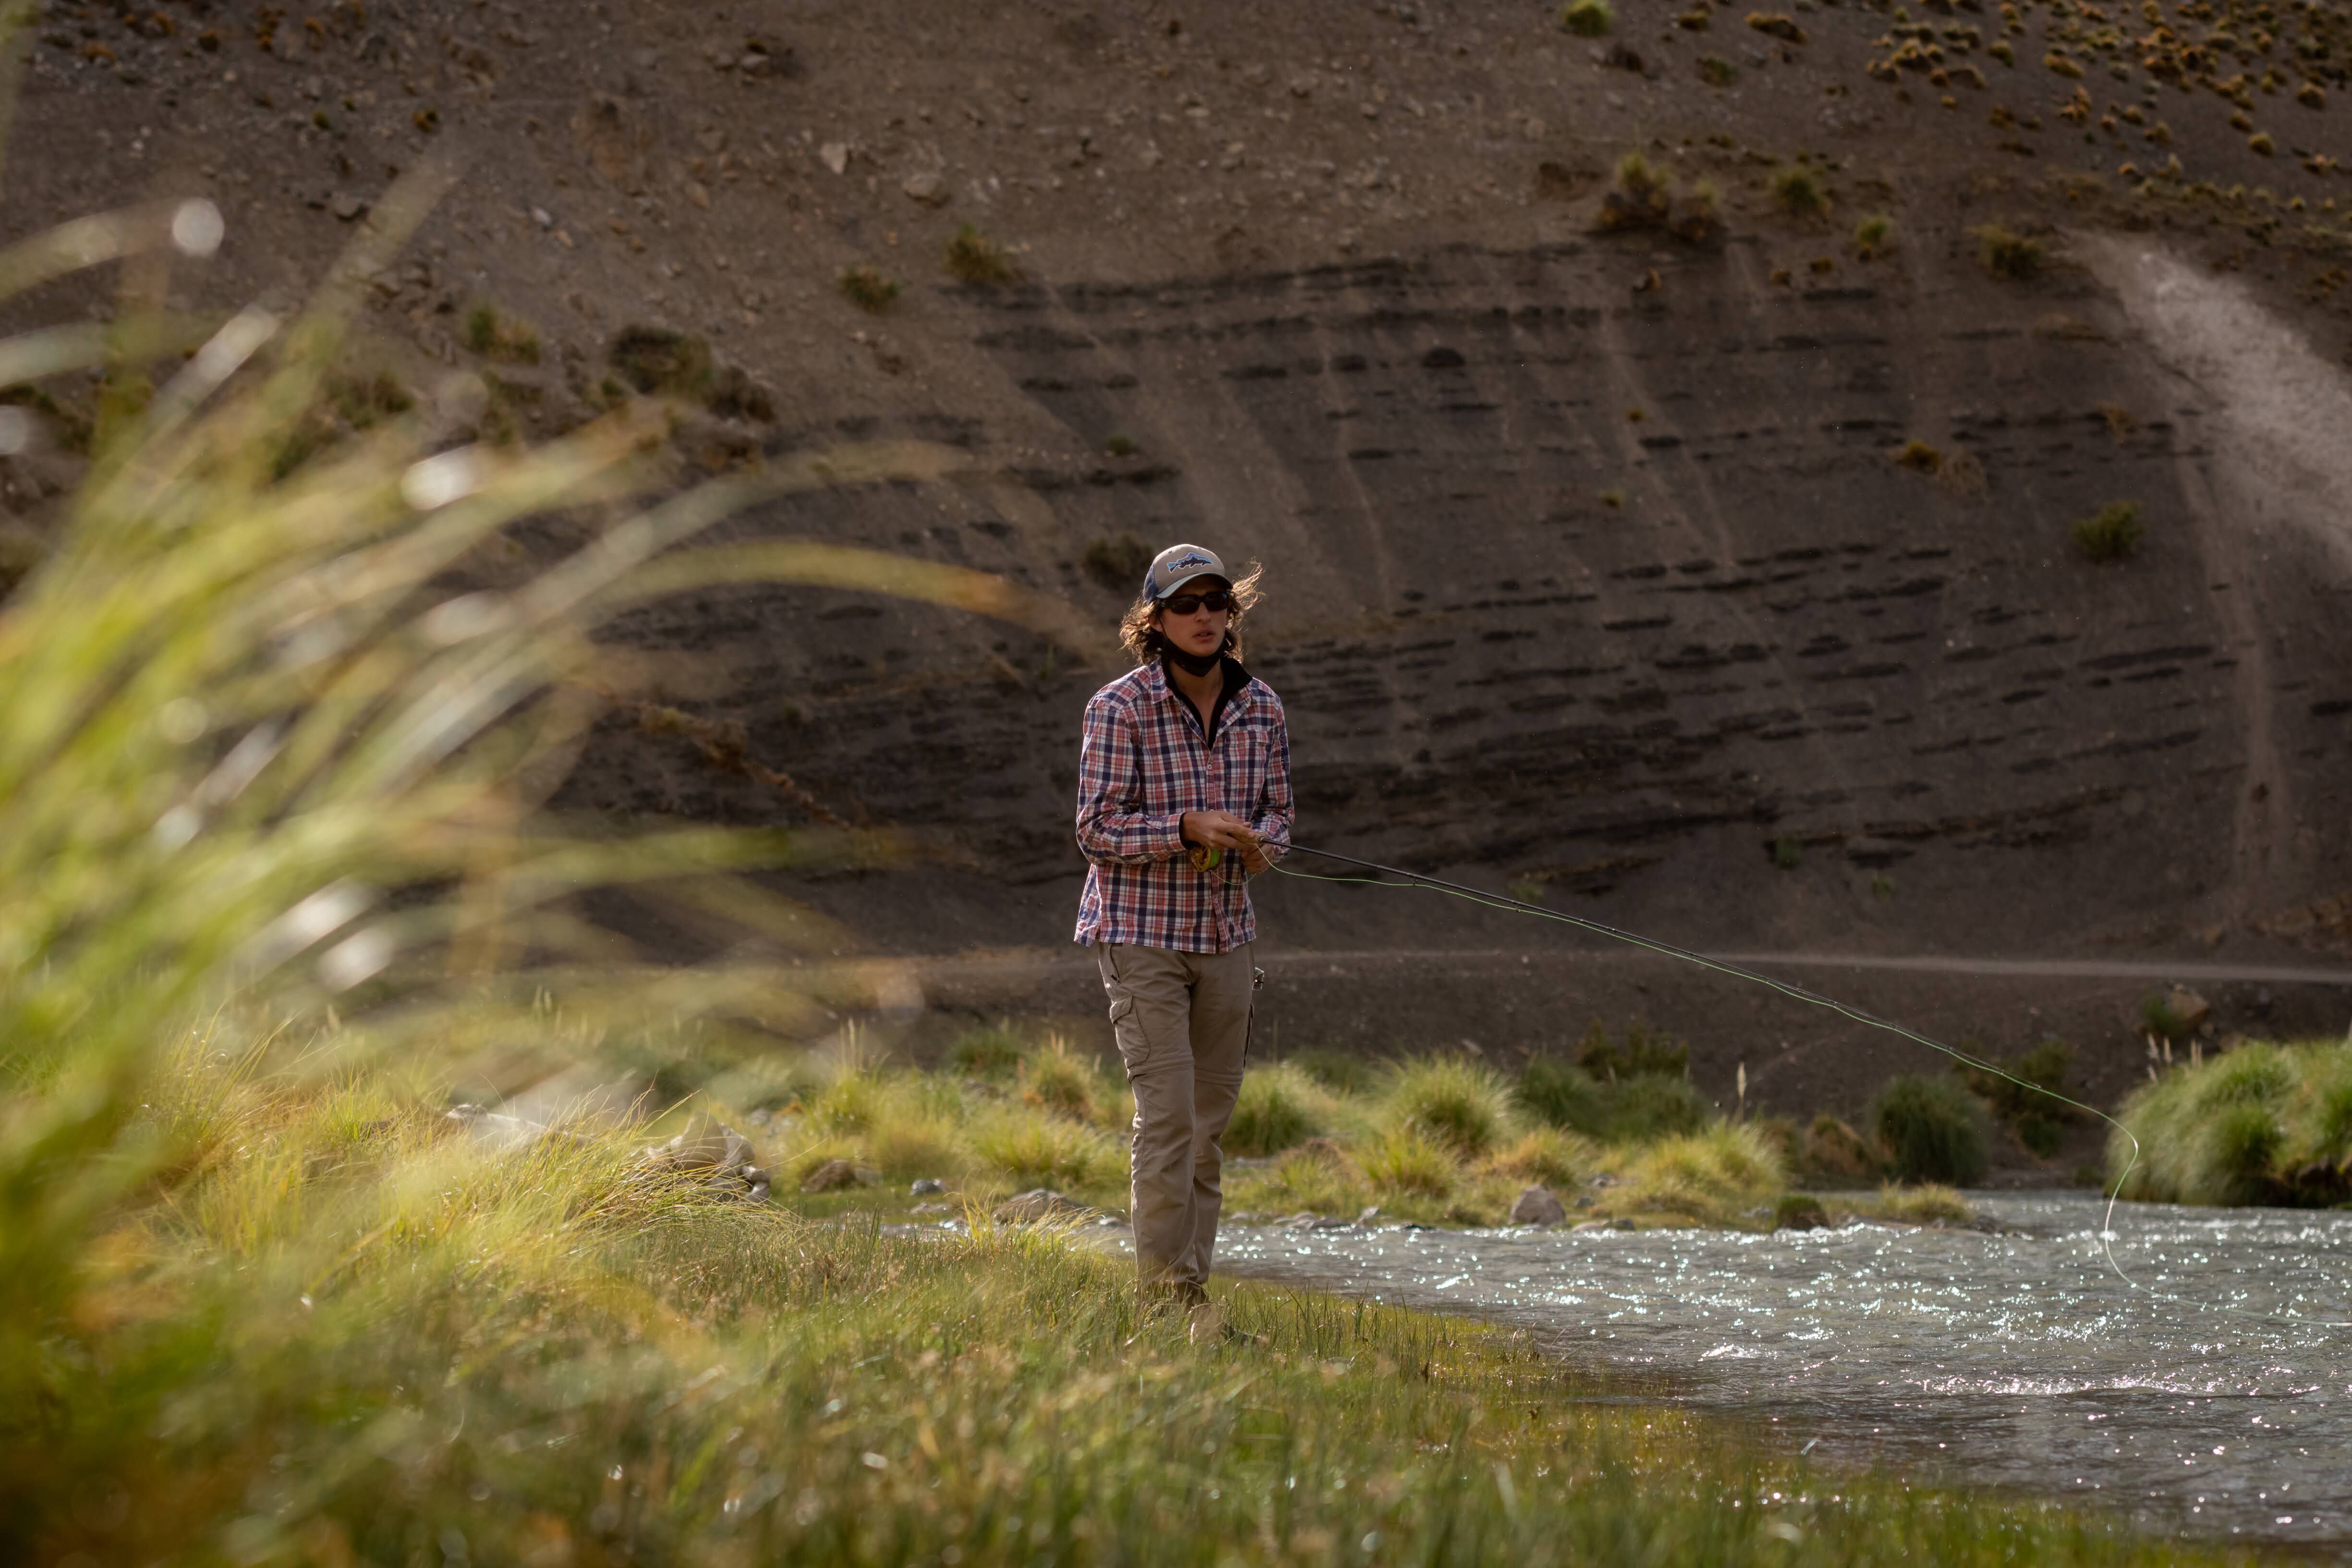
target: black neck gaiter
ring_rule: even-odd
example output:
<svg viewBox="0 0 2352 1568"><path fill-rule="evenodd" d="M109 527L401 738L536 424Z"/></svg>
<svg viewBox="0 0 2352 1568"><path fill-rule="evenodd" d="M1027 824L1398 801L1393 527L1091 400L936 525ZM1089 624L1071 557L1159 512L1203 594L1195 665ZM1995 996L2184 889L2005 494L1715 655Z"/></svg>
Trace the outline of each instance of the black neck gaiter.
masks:
<svg viewBox="0 0 2352 1568"><path fill-rule="evenodd" d="M1217 669L1223 662L1223 651L1204 657L1192 656L1169 644L1166 649L1166 657L1178 667L1192 677L1199 678L1206 677Z"/></svg>

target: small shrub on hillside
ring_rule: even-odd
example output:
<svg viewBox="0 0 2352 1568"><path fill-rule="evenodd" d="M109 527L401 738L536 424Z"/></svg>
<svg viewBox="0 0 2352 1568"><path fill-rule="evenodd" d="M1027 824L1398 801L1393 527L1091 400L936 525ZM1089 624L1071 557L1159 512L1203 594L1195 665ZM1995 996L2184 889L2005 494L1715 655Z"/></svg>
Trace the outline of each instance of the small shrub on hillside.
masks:
<svg viewBox="0 0 2352 1568"><path fill-rule="evenodd" d="M1508 1085L1497 1073L1472 1061L1454 1057L1426 1057L1401 1062L1391 1068L1381 1097L1389 1122L1445 1145L1462 1159L1475 1159L1490 1152L1502 1138L1510 1122L1511 1095Z"/></svg>
<svg viewBox="0 0 2352 1568"><path fill-rule="evenodd" d="M1613 10L1607 0L1571 0L1563 8L1559 16L1559 24L1563 29L1576 36L1587 37L1599 37L1608 34L1613 24Z"/></svg>
<svg viewBox="0 0 2352 1568"><path fill-rule="evenodd" d="M1088 542L1080 561L1087 574L1107 588L1132 594L1137 592L1155 552L1132 534L1124 532L1118 535L1098 537Z"/></svg>
<svg viewBox="0 0 2352 1568"><path fill-rule="evenodd" d="M1108 455L1117 458L1125 458L1136 455L1139 449L1139 445L1131 437L1120 432L1113 432L1105 439L1104 449Z"/></svg>
<svg viewBox="0 0 2352 1568"><path fill-rule="evenodd" d="M899 283L869 264L860 264L843 268L836 280L843 293L864 311L878 315L888 308L899 292Z"/></svg>
<svg viewBox="0 0 2352 1568"><path fill-rule="evenodd" d="M1944 455L1939 449L1922 440L1913 438L1906 442L1893 456L1893 459L1898 466L1932 475L1940 471L1944 463Z"/></svg>
<svg viewBox="0 0 2352 1568"><path fill-rule="evenodd" d="M539 332L526 321L503 318L490 303L478 302L468 310L462 325L462 340L467 350L487 358L515 363L537 363L542 355Z"/></svg>
<svg viewBox="0 0 2352 1568"><path fill-rule="evenodd" d="M2145 532L2140 502L2116 500L2105 504L2097 512L2076 521L2071 529L2075 546L2088 559L2099 563L2124 559L2135 551Z"/></svg>
<svg viewBox="0 0 2352 1568"><path fill-rule="evenodd" d="M1732 62L1719 57L1705 56L1697 61L1697 69L1701 79L1708 86L1719 89L1728 88L1736 83L1738 72Z"/></svg>
<svg viewBox="0 0 2352 1568"><path fill-rule="evenodd" d="M1222 1145L1229 1154L1259 1157L1281 1153L1324 1131L1329 1095L1296 1064L1284 1063L1254 1069L1247 1074Z"/></svg>
<svg viewBox="0 0 2352 1568"><path fill-rule="evenodd" d="M2039 275L2045 258L2040 241L1997 224L1987 224L1970 231L1978 245L1979 262L1994 277L2012 280L2025 280Z"/></svg>
<svg viewBox="0 0 2352 1568"><path fill-rule="evenodd" d="M1808 37L1793 17L1785 13L1768 13L1749 12L1746 17L1747 26L1753 29L1788 43L1802 45L1808 42Z"/></svg>
<svg viewBox="0 0 2352 1568"><path fill-rule="evenodd" d="M1857 255L1864 259L1870 259L1892 248L1895 224L1891 217L1882 213L1865 216L1858 222L1853 233L1853 242Z"/></svg>
<svg viewBox="0 0 2352 1568"><path fill-rule="evenodd" d="M1982 1107L1962 1086L1948 1078L1904 1076L1890 1079L1874 1101L1869 1118L1891 1168L1899 1180L1969 1185L1982 1178L1989 1159Z"/></svg>
<svg viewBox="0 0 2352 1568"><path fill-rule="evenodd" d="M1820 171L1806 163L1791 163L1781 168L1771 176L1767 188L1775 204L1787 215L1802 220L1826 215L1832 205L1825 179Z"/></svg>
<svg viewBox="0 0 2352 1568"><path fill-rule="evenodd" d="M708 397L715 383L715 370L708 342L700 337L655 326L635 324L625 327L614 339L607 353L612 366L638 393L698 401Z"/></svg>
<svg viewBox="0 0 2352 1568"><path fill-rule="evenodd" d="M1935 477L1937 488L1950 494L1964 498L1980 497L1989 486L1983 463L1975 454L1963 450L1947 454Z"/></svg>
<svg viewBox="0 0 2352 1568"><path fill-rule="evenodd" d="M1017 280L1022 274L1000 246L967 222L946 245L943 260L949 273L963 282L983 286L1003 285Z"/></svg>
<svg viewBox="0 0 2352 1568"><path fill-rule="evenodd" d="M1797 838L1784 835L1774 839L1768 847L1768 852L1774 868L1783 870L1794 869L1802 863L1802 845Z"/></svg>

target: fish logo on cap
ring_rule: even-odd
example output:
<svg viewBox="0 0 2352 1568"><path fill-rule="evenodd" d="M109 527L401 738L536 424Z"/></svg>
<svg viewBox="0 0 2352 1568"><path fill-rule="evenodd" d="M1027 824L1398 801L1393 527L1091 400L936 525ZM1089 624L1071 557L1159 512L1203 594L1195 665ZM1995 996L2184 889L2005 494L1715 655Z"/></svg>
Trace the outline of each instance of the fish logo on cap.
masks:
<svg viewBox="0 0 2352 1568"><path fill-rule="evenodd" d="M1230 575L1217 554L1195 544L1179 543L1160 552L1154 559L1147 574L1142 597L1147 601L1163 599L1197 577L1211 576L1230 582Z"/></svg>

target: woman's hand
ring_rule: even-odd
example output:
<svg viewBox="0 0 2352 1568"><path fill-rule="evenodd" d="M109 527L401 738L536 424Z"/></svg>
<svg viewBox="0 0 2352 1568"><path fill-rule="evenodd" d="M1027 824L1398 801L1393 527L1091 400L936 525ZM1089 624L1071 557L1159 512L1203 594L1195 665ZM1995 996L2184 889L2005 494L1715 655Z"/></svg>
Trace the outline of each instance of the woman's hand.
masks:
<svg viewBox="0 0 2352 1568"><path fill-rule="evenodd" d="M1256 847L1256 838L1246 821L1233 814L1221 811L1192 811L1182 814L1179 832L1188 844L1215 847L1238 853L1251 872L1265 868L1265 859Z"/></svg>

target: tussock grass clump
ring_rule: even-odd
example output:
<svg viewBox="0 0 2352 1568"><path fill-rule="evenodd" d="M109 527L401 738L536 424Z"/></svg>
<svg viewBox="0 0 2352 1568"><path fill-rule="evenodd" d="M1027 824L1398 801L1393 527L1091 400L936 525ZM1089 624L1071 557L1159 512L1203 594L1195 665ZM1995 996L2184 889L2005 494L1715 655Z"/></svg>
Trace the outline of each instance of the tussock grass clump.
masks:
<svg viewBox="0 0 2352 1568"><path fill-rule="evenodd" d="M1455 1148L1409 1125L1393 1127L1360 1152L1357 1161L1371 1191L1385 1195L1442 1199L1449 1197L1464 1176Z"/></svg>
<svg viewBox="0 0 2352 1568"><path fill-rule="evenodd" d="M1611 31L1614 19L1614 12L1608 0L1571 0L1559 13L1559 26L1566 31L1578 37L1597 37L1605 36Z"/></svg>
<svg viewBox="0 0 2352 1568"><path fill-rule="evenodd" d="M1967 1185L1981 1179L1989 1162L1982 1104L1949 1078L1906 1075L1889 1079L1874 1099L1868 1116L1889 1166L1899 1180Z"/></svg>
<svg viewBox="0 0 2352 1568"><path fill-rule="evenodd" d="M1114 1101L1116 1094L1093 1059L1076 1053L1065 1038L1056 1035L1024 1055L1015 1073L1015 1089L1023 1104L1083 1121L1097 1121Z"/></svg>
<svg viewBox="0 0 2352 1568"><path fill-rule="evenodd" d="M1695 245L1710 246L1721 239L1722 226L1717 211L1718 194L1710 183L1700 181L1680 200L1675 199L1674 175L1636 150L1622 155L1615 168L1615 189L1604 194L1598 226L1605 231L1659 230Z"/></svg>
<svg viewBox="0 0 2352 1568"><path fill-rule="evenodd" d="M2125 559L2135 552L2145 533L2140 502L2116 500L2104 505L2095 513L2076 521L2072 526L2072 536L2078 551L2090 561L2104 563Z"/></svg>
<svg viewBox="0 0 2352 1568"><path fill-rule="evenodd" d="M1511 1127L1513 1106L1510 1086L1499 1074L1477 1063L1459 1057L1423 1057L1399 1062L1391 1068L1381 1097L1383 1116L1390 1124L1449 1149L1457 1159L1475 1159L1489 1152Z"/></svg>
<svg viewBox="0 0 2352 1568"><path fill-rule="evenodd" d="M1738 75L1737 68L1731 61L1717 56L1702 56L1697 62L1696 68L1701 79L1708 86L1719 89L1728 88L1736 84Z"/></svg>
<svg viewBox="0 0 2352 1568"><path fill-rule="evenodd" d="M1223 1145L1228 1153L1263 1157L1280 1153L1329 1130L1332 1097L1310 1075L1294 1064L1284 1063L1255 1068L1247 1074Z"/></svg>
<svg viewBox="0 0 2352 1568"><path fill-rule="evenodd" d="M1026 1107L1005 1105L977 1113L968 1134L969 1145L982 1169L1020 1187L1045 1185L1074 1192L1110 1192L1121 1185L1127 1170L1125 1152L1096 1128L1063 1116Z"/></svg>
<svg viewBox="0 0 2352 1568"><path fill-rule="evenodd" d="M1485 1165L1488 1172L1515 1181L1539 1184L1562 1191L1577 1185L1599 1166L1599 1152L1587 1139L1545 1125L1529 1130L1496 1151Z"/></svg>
<svg viewBox="0 0 2352 1568"><path fill-rule="evenodd" d="M1972 1223L1976 1215L1960 1193L1949 1186L1933 1184L1913 1186L1889 1183L1880 1188L1874 1207L1877 1217L1917 1225L1965 1225Z"/></svg>
<svg viewBox="0 0 2352 1568"><path fill-rule="evenodd" d="M1624 1204L1717 1224L1732 1224L1757 1206L1772 1203L1786 1185L1786 1174L1777 1151L1759 1129L1743 1124L1720 1123L1706 1131L1666 1138L1641 1151L1627 1163Z"/></svg>
<svg viewBox="0 0 2352 1568"><path fill-rule="evenodd" d="M1597 1079L1583 1068L1538 1058L1529 1064L1514 1090L1517 1100L1528 1115L1555 1128L1607 1143L1626 1143L1699 1131L1714 1117L1712 1105L1683 1078L1648 1072L1612 1079Z"/></svg>
<svg viewBox="0 0 2352 1568"><path fill-rule="evenodd" d="M894 302L899 292L900 283L869 264L857 264L844 268L837 276L837 284L844 295L860 309L870 314L881 314Z"/></svg>
<svg viewBox="0 0 2352 1568"><path fill-rule="evenodd" d="M942 258L949 273L964 283L992 288L1017 281L1023 274L1001 246L970 223L962 224L945 247Z"/></svg>
<svg viewBox="0 0 2352 1568"><path fill-rule="evenodd" d="M2207 1205L2265 1204L2314 1207L2352 1199L2352 1046L2332 1042L2291 1046L2247 1043L2194 1067L2174 1068L2126 1100L2117 1117L2141 1144L2140 1163L2126 1179L2122 1195L2134 1199ZM2109 1137L2108 1180L2121 1176L2131 1149L2120 1131Z"/></svg>

